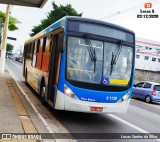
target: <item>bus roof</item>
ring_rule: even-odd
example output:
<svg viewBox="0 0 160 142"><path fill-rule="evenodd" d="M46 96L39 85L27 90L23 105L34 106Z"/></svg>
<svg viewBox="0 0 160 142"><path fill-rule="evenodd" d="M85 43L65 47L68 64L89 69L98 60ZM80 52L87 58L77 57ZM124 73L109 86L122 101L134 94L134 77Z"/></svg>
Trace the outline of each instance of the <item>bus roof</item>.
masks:
<svg viewBox="0 0 160 142"><path fill-rule="evenodd" d="M79 21L83 21L92 23L92 22L96 24L96 23L101 25L113 27L121 30L129 32L134 34L134 32L132 30L122 27L118 25L114 24L104 21L93 19L80 17L74 16L66 16L66 19L76 20Z"/></svg>
<svg viewBox="0 0 160 142"><path fill-rule="evenodd" d="M113 27L124 31L129 32L133 34L134 34L134 32L126 28L119 26L118 25L103 21L93 19L80 17L74 16L66 16L62 18L49 26L45 29L40 32L29 39L25 42L25 44L30 42L44 35L45 34L46 34L58 28L59 27L64 26L66 21L68 20L81 21L93 23L98 24L105 26Z"/></svg>

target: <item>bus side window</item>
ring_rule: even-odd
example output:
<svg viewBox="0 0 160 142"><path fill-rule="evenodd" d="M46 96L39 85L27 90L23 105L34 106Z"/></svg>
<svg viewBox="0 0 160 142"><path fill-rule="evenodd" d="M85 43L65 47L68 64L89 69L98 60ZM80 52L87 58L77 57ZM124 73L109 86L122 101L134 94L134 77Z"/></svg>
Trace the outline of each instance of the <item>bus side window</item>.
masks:
<svg viewBox="0 0 160 142"><path fill-rule="evenodd" d="M41 69L42 53L42 43L43 39L39 39L41 40L38 40L37 49L37 55L36 68Z"/></svg>
<svg viewBox="0 0 160 142"><path fill-rule="evenodd" d="M46 52L48 53L49 51L50 53L51 47L52 42L51 44L52 41L51 38L52 40L52 35L51 34L47 36L46 46L45 51Z"/></svg>
<svg viewBox="0 0 160 142"><path fill-rule="evenodd" d="M29 55L29 59L33 60L32 59L32 55L33 53L32 50L33 52L34 42L30 44L30 48Z"/></svg>
<svg viewBox="0 0 160 142"><path fill-rule="evenodd" d="M29 58L30 48L30 44L28 44L27 49L27 56L26 56L28 60Z"/></svg>
<svg viewBox="0 0 160 142"><path fill-rule="evenodd" d="M35 61L35 67L37 67L37 57L38 59L37 55L38 57L39 48L40 40L37 40L35 44L35 52L34 50L36 58Z"/></svg>
<svg viewBox="0 0 160 142"><path fill-rule="evenodd" d="M43 46L44 50L43 55L42 66L42 70L46 72L48 72L49 61L50 57L50 49L51 39L51 35L48 35L48 36L44 38L44 42Z"/></svg>
<svg viewBox="0 0 160 142"><path fill-rule="evenodd" d="M37 45L37 41L35 41L33 45L32 54L32 66L35 67L36 65L36 57Z"/></svg>
<svg viewBox="0 0 160 142"><path fill-rule="evenodd" d="M25 45L24 48L23 56L26 57L27 49L27 45Z"/></svg>
<svg viewBox="0 0 160 142"><path fill-rule="evenodd" d="M29 44L29 49L28 54L31 54L31 49L32 43Z"/></svg>
<svg viewBox="0 0 160 142"><path fill-rule="evenodd" d="M31 54L33 54L34 53L35 43L34 41L32 44Z"/></svg>

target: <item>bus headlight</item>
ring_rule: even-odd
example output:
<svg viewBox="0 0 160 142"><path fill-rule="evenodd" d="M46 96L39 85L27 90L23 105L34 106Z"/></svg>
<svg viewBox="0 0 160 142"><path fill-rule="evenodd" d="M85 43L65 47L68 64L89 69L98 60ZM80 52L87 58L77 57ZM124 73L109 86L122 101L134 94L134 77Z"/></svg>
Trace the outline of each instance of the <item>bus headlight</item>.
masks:
<svg viewBox="0 0 160 142"><path fill-rule="evenodd" d="M68 86L64 85L64 93L70 97L74 99L78 99L78 98L72 91Z"/></svg>
<svg viewBox="0 0 160 142"><path fill-rule="evenodd" d="M122 102L128 100L130 95L130 91L126 93L118 102Z"/></svg>

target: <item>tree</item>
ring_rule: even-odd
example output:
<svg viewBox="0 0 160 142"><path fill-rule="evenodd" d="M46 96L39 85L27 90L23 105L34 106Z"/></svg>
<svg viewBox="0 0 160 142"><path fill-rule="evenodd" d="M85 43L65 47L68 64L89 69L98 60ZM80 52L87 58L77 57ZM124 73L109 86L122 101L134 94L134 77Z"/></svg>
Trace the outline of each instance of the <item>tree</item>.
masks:
<svg viewBox="0 0 160 142"><path fill-rule="evenodd" d="M15 18L11 16L9 18L9 23L8 28L11 32L12 31L18 30L18 27L15 25L21 22ZM4 23L5 19L5 13L1 11L0 12L0 43L1 45L2 34L1 36L2 32L1 34L2 30L1 32L2 27L2 23Z"/></svg>
<svg viewBox="0 0 160 142"><path fill-rule="evenodd" d="M18 30L18 27L15 25L21 22L15 18L11 16L9 18L9 24L8 28L11 32L12 31ZM5 13L1 11L0 12L0 23L4 23L5 19ZM1 28L1 27L0 26L0 28Z"/></svg>
<svg viewBox="0 0 160 142"><path fill-rule="evenodd" d="M32 31L31 29L32 33L31 32L30 36L34 36L36 34L50 25L60 19L65 16L77 16L81 17L82 15L82 13L77 13L77 11L70 5L72 4L66 4L65 6L61 5L59 6L54 3L56 2L52 2L53 7L53 11L52 9L48 14L46 19L41 20L41 24L38 25L33 27Z"/></svg>
<svg viewBox="0 0 160 142"><path fill-rule="evenodd" d="M11 52L12 52L12 51L14 47L12 44L8 43L7 44L6 51L9 52L7 51Z"/></svg>

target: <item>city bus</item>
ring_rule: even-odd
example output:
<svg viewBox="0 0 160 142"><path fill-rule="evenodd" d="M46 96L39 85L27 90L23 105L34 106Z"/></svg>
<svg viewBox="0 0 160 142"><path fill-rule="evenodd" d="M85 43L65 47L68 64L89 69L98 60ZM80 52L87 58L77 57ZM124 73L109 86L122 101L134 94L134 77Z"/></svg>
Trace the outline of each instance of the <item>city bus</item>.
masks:
<svg viewBox="0 0 160 142"><path fill-rule="evenodd" d="M51 25L26 41L24 47L24 61L23 74L26 84L29 84L38 94L43 104L48 104L55 109L80 112L95 113L126 113L131 97L132 91L132 87L134 83L135 51L135 33L132 31L117 25L106 22L93 19L70 16L66 16Z"/></svg>

